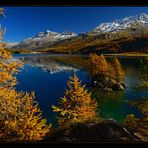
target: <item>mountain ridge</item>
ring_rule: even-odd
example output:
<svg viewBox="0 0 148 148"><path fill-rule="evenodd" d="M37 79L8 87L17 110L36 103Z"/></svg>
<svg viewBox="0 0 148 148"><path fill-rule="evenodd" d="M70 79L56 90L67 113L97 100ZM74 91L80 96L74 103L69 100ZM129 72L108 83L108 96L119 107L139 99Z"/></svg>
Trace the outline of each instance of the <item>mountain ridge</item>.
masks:
<svg viewBox="0 0 148 148"><path fill-rule="evenodd" d="M126 17L122 19L116 19L111 22L106 23L102 23L96 27L93 31L94 32L98 32L102 33L102 32L106 33L104 32L109 32L123 30L127 28L129 28L133 26L133 24L139 25L137 24L138 22L140 26L141 25L143 24L144 25L148 25L148 15L146 13L143 13L133 16Z"/></svg>
<svg viewBox="0 0 148 148"><path fill-rule="evenodd" d="M78 35L73 32L64 32L60 33L51 31L49 30L45 30L47 31L37 33L35 36L31 37L28 38L22 41L12 48L17 49L23 48L30 49L34 49L38 47L42 47L45 44L51 43L51 45L55 43L56 42L71 38L76 36Z"/></svg>
<svg viewBox="0 0 148 148"><path fill-rule="evenodd" d="M84 40L91 35L95 36L98 35L102 36L101 35L109 33L112 34L123 31L129 28L135 29L139 27L147 27L148 25L148 16L146 13L142 13L137 15L125 17L122 19L116 19L111 22L103 23L100 24L90 31L83 33L77 34L73 32L64 32L60 33L47 30L46 31L37 33L36 35L30 38L28 38L19 43L15 46L11 47L16 50L23 49L39 50L42 49L56 47L57 45L59 46L63 43L69 43L74 41L78 39Z"/></svg>

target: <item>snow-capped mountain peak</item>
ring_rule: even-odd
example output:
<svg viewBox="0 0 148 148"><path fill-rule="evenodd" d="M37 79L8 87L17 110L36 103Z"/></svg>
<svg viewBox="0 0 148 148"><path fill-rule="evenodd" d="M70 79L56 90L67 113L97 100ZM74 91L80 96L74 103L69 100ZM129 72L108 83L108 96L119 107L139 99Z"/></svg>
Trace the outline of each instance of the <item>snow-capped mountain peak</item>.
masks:
<svg viewBox="0 0 148 148"><path fill-rule="evenodd" d="M51 31L49 30L45 30L47 31L37 33L35 36L31 37L28 38L19 43L18 45L14 46L15 49L19 49L24 48L29 49L27 48L32 49L34 49L42 46L42 47L46 44L50 45L50 43L52 44L58 41L62 41L62 40L71 38L76 36L78 35L72 32L64 32L60 33Z"/></svg>
<svg viewBox="0 0 148 148"><path fill-rule="evenodd" d="M133 24L139 24L148 25L148 15L144 13L141 13L141 14L133 16L126 17L122 19L118 20L120 19L117 19L111 22L106 23L102 23L93 30L93 32L97 32L99 33L103 32L103 33L107 32L111 32L116 31L123 30L129 27L132 27Z"/></svg>
<svg viewBox="0 0 148 148"><path fill-rule="evenodd" d="M76 36L78 35L72 32L64 32L60 33L51 31L49 30L47 30L43 32L39 32L38 34L31 38L27 38L30 39L36 40L41 39L56 39L61 40L69 38Z"/></svg>

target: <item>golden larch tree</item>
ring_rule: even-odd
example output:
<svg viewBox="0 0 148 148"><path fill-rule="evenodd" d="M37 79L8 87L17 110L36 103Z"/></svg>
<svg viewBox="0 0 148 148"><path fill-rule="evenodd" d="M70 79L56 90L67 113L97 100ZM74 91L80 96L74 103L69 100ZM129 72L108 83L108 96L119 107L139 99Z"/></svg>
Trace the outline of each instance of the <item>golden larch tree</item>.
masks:
<svg viewBox="0 0 148 148"><path fill-rule="evenodd" d="M125 126L135 133L137 136L145 138L145 136L147 140L148 132L148 98L143 98L145 99L134 101L133 100L131 104L134 108L135 107L141 112L142 116L143 117L137 117L133 114L131 114L127 115L127 116L124 121Z"/></svg>
<svg viewBox="0 0 148 148"><path fill-rule="evenodd" d="M109 78L114 79L115 80L117 76L116 75L114 68L114 67L111 62L109 64L108 62L109 68Z"/></svg>
<svg viewBox="0 0 148 148"><path fill-rule="evenodd" d="M114 76L117 81L123 81L124 79L125 74L123 69L122 68L122 67L118 59L116 58L114 59L113 60L112 64L115 76Z"/></svg>
<svg viewBox="0 0 148 148"><path fill-rule="evenodd" d="M68 88L65 92L65 94L63 98L60 98L59 106L52 106L54 112L56 112L60 113L60 116L58 122L60 126L64 127L72 124L73 123L82 123L92 121L97 121L98 118L96 117L98 116L97 109L97 103L94 98L93 100L91 97L91 93L90 93L85 89L85 85L81 85L81 81L79 81L79 79L74 73L74 76L70 78L67 84Z"/></svg>
<svg viewBox="0 0 148 148"><path fill-rule="evenodd" d="M4 50L3 47L6 45L0 41L0 141L35 141L43 139L47 133L49 133L51 127L52 126L47 124L45 119L42 118L42 113L35 99L34 93L28 94L30 93L19 92L15 90L15 87L17 83L17 80L14 74L17 74L19 70L18 70L22 65L24 63L13 60L10 52ZM0 27L0 37L1 41L4 33ZM4 15L4 9L0 7L0 15Z"/></svg>
<svg viewBox="0 0 148 148"><path fill-rule="evenodd" d="M105 77L103 76L108 76L109 72L109 66L105 57L101 54L100 56L94 53L95 54L90 54L89 56L88 65L88 69L92 77L96 76Z"/></svg>

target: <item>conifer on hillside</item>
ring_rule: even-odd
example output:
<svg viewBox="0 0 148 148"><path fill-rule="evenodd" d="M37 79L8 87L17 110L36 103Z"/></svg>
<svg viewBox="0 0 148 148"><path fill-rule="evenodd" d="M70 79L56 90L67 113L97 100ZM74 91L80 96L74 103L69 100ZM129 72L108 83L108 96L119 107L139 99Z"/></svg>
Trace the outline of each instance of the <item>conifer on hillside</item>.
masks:
<svg viewBox="0 0 148 148"><path fill-rule="evenodd" d="M35 141L43 139L48 132L50 131L51 127L51 125L46 125L46 120L42 118L42 113L38 106L37 101L36 103L34 93L30 94L28 93L20 92L16 91L15 87L17 84L17 78L13 75L19 73L19 68L22 67L23 63L12 60L12 56L11 53L2 48L6 45L5 44L1 42L1 40L0 41L0 141ZM2 38L4 33L1 27L0 34L0 39L3 39ZM4 9L0 8L0 15L4 15Z"/></svg>

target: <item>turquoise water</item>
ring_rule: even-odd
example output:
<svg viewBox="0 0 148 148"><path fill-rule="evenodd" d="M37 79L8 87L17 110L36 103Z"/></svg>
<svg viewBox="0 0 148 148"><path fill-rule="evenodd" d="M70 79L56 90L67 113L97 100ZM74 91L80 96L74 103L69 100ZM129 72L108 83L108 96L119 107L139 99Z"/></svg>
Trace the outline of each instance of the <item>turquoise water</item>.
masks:
<svg viewBox="0 0 148 148"><path fill-rule="evenodd" d="M55 126L56 126L57 122L56 113L52 113L51 105L57 105L59 98L63 96L68 78L73 75L74 71L78 75L84 85L89 88L89 84L90 80L89 79L87 70L84 68L86 67L85 63L87 62L87 58L75 57L66 57L62 58L59 56L58 58L53 56L45 55L15 55L14 58L19 58L23 56L24 58L24 66L20 73L16 76L18 80L17 90L21 90L30 92L35 91L36 96L36 100L37 100L45 118ZM110 118L120 121L118 122L122 122L126 115L132 113L140 116L138 110L128 105L128 100L136 99L140 99L145 96L148 96L148 90L138 90L133 87L137 86L140 82L140 75L142 75L140 72L142 65L143 67L141 60L145 60L141 58L121 58L120 61L125 71L125 81L128 87L123 91L115 91L110 93L106 93L100 92L96 89L90 89L92 93L93 97L95 97L99 105L98 110L103 118Z"/></svg>

